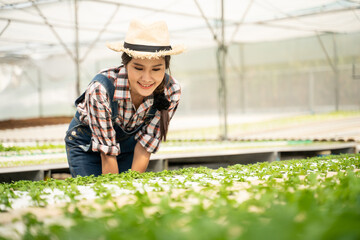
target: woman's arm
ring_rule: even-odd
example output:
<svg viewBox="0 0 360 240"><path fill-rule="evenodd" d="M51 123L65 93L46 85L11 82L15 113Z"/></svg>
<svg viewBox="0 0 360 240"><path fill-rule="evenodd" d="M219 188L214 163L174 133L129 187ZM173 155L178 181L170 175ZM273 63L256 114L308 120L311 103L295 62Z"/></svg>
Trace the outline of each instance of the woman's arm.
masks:
<svg viewBox="0 0 360 240"><path fill-rule="evenodd" d="M137 171L141 173L145 172L147 168L151 154L145 150L145 149L138 141L135 147L134 154L134 156L131 170L133 171Z"/></svg>
<svg viewBox="0 0 360 240"><path fill-rule="evenodd" d="M116 157L117 156L107 155L102 152L101 151L101 155L102 167L102 174L115 173L119 173L117 160Z"/></svg>

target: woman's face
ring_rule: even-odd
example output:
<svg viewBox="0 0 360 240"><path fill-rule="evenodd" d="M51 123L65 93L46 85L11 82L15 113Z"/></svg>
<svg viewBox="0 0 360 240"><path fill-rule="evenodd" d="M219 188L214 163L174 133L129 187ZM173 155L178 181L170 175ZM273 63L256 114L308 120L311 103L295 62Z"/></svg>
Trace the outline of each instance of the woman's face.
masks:
<svg viewBox="0 0 360 240"><path fill-rule="evenodd" d="M160 85L164 77L165 71L165 58L153 59L145 59L134 58L126 65L128 76L129 82L131 89L131 93L133 98L140 98L146 97L152 94L156 88Z"/></svg>

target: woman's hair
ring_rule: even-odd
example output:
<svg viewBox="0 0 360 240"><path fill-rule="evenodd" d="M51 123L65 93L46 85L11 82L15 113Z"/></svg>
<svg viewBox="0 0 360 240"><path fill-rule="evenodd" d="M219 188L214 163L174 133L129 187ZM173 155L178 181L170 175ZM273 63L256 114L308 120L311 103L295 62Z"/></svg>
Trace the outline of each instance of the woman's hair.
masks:
<svg viewBox="0 0 360 240"><path fill-rule="evenodd" d="M157 109L161 111L160 124L160 140L162 140L166 141L166 137L170 120L168 111L167 107L166 109L160 108L162 109ZM154 91L154 102L167 101L164 97L164 91L166 82L165 81L165 75L163 80L160 84ZM126 66L132 59L133 58L124 52L121 57L122 59L122 63ZM171 58L169 54L164 57L165 61L165 69L169 69L170 67L170 60Z"/></svg>

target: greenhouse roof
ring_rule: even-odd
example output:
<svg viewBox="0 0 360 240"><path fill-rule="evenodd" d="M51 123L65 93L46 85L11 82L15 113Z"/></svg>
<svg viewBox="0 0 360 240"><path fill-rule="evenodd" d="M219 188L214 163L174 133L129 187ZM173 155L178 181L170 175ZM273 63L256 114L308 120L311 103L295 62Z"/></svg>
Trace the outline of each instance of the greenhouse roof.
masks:
<svg viewBox="0 0 360 240"><path fill-rule="evenodd" d="M280 40L290 38L304 37L324 33L348 33L360 31L360 0L317 0L313 1L295 0L291 1L283 0L246 0L242 1L230 0L173 0L169 1L155 0L150 1L142 0L133 1L117 0L73 0L69 1L59 0L1 0L0 5L0 62L7 62L21 58L34 58L45 55L52 55L65 52L74 58L76 50L76 43L79 43L79 58L84 59L93 48L102 45L108 41L123 40L128 27L129 21L135 18L149 21L166 20L171 34L172 42L185 44L189 50L207 46L215 46L224 39L225 44ZM224 31L221 30L224 23Z"/></svg>

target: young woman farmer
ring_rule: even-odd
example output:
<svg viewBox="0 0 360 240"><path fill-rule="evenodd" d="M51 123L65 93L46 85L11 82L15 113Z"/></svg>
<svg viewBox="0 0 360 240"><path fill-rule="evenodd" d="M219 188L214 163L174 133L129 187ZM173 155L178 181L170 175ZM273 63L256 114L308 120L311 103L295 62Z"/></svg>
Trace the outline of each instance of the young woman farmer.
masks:
<svg viewBox="0 0 360 240"><path fill-rule="evenodd" d="M72 176L84 176L123 172L129 169L143 173L147 168L151 153L155 153L158 149L161 141L166 139L168 125L176 110L179 103L181 92L179 83L165 72L169 69L170 55L179 54L185 49L181 46L170 46L168 29L166 23L161 21L150 24L144 24L138 21L131 21L124 42L111 43L107 44L108 48L117 52L122 52L122 61L123 65L102 71L94 77L85 91L75 102L77 110L75 116L71 122L65 138L68 162Z"/></svg>

